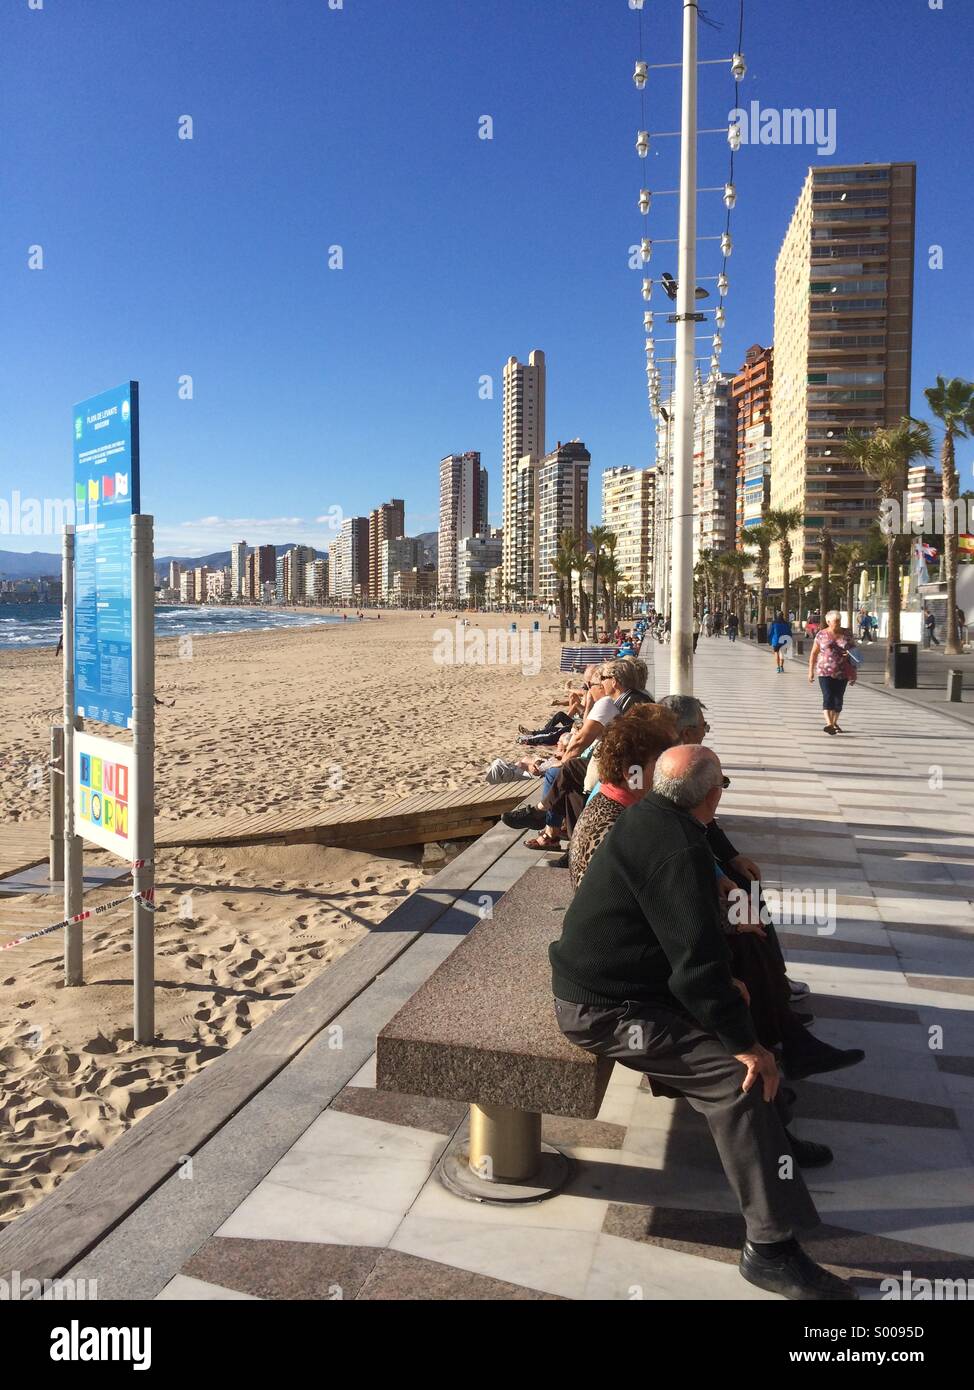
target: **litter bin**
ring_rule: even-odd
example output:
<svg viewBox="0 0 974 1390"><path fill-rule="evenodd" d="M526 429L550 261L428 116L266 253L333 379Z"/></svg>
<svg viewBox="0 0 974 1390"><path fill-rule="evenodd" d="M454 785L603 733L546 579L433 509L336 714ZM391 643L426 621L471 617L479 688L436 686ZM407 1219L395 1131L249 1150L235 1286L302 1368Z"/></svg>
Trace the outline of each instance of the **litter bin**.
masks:
<svg viewBox="0 0 974 1390"><path fill-rule="evenodd" d="M899 642L894 645L893 658L893 684L895 688L917 689L918 651L918 643L912 642Z"/></svg>
<svg viewBox="0 0 974 1390"><path fill-rule="evenodd" d="M768 624L760 621L756 626L756 635L755 640L760 645L766 645L768 641Z"/></svg>

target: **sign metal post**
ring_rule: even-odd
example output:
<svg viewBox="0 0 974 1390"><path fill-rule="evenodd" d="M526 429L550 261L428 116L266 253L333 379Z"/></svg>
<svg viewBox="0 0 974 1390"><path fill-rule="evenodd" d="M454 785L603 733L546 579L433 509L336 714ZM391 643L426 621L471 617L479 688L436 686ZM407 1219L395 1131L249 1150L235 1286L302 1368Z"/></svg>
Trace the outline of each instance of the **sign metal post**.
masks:
<svg viewBox="0 0 974 1390"><path fill-rule="evenodd" d="M150 1042L154 1035L154 930L152 916L144 897L154 886L154 633L153 517L142 515L131 516L133 623L132 725L136 794L136 821L134 834L133 901L134 1037L138 1043Z"/></svg>
<svg viewBox="0 0 974 1390"><path fill-rule="evenodd" d="M75 704L74 653L74 629L75 527L67 526L64 531L62 576L63 590L64 724L63 740L64 784L64 855L63 898L65 919L81 913L83 892L83 853L81 839L74 832L74 734L79 725ZM83 930L81 922L65 927L64 950L64 982L66 987L83 985Z"/></svg>

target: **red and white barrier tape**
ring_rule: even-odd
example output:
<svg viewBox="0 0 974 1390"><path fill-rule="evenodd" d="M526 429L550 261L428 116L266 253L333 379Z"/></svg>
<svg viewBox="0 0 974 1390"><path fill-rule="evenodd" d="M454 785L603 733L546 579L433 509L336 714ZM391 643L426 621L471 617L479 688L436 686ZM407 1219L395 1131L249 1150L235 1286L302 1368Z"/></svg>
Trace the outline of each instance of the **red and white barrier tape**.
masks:
<svg viewBox="0 0 974 1390"><path fill-rule="evenodd" d="M7 950L31 940L39 938L58 930L105 913L129 901L138 901L149 911L157 910L154 901L154 888L143 893L134 892L80 913L39 930L25 935L0 946L0 951Z"/></svg>

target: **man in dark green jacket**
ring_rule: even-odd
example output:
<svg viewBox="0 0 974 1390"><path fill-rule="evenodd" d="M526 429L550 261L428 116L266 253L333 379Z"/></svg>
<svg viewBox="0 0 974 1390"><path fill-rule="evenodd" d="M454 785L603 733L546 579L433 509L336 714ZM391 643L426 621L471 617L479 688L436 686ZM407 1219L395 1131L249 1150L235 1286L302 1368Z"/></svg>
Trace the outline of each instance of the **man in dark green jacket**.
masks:
<svg viewBox="0 0 974 1390"><path fill-rule="evenodd" d="M855 1299L854 1288L809 1260L795 1238L795 1230L819 1224L817 1213L794 1159L775 1104L779 1078L775 1056L757 1041L744 986L732 978L729 952L721 925L714 858L707 844L706 826L714 817L722 792L721 764L711 749L683 744L667 751L657 763L653 791L622 814L596 853L565 916L561 938L550 947L556 1014L563 1033L578 1045L640 1071L671 1094L683 1095L707 1120L727 1176L745 1218L747 1235L739 1266L744 1277L760 1287L797 1299Z"/></svg>

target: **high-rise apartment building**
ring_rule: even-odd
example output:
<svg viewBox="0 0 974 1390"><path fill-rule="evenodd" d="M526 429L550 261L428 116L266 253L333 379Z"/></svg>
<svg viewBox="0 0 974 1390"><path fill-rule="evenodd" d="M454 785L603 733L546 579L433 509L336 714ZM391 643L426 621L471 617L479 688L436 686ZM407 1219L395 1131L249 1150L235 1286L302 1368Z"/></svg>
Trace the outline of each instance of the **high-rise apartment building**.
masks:
<svg viewBox="0 0 974 1390"><path fill-rule="evenodd" d="M866 433L895 424L910 410L916 170L912 162L810 168L776 263L771 507L801 509L805 523L793 533L792 573L819 569L821 531L826 525L838 544L864 540L877 516L877 485L843 454L843 443L850 428ZM771 583L781 583L780 556L772 552Z"/></svg>
<svg viewBox="0 0 974 1390"><path fill-rule="evenodd" d="M537 546L534 524L536 496L533 476L524 477L525 472L531 475L545 453L545 417L546 371L544 352L534 349L525 365L512 356L506 362L503 372L502 502L503 538L502 584L510 597L530 598L535 588L534 566Z"/></svg>
<svg viewBox="0 0 974 1390"><path fill-rule="evenodd" d="M438 541L438 571L441 596L447 600L458 596L457 566L458 545L466 538L478 534L481 515L481 481L487 472L481 466L479 452L471 451L461 454L452 454L443 458L440 464L440 503Z"/></svg>
<svg viewBox="0 0 974 1390"><path fill-rule="evenodd" d="M906 520L910 526L916 528L915 534L921 534L921 529L929 533L940 533L942 525L939 521L934 506L937 501L942 501L942 475L940 469L928 463L912 465L908 471L908 495Z"/></svg>
<svg viewBox="0 0 974 1390"><path fill-rule="evenodd" d="M168 588L179 591L180 579L182 571L179 562L175 560L171 560L169 564L168 583Z"/></svg>
<svg viewBox="0 0 974 1390"><path fill-rule="evenodd" d="M486 534L466 537L458 544L457 587L459 600L482 604L490 598L493 585L493 572L501 565L502 539L499 534L493 535Z"/></svg>
<svg viewBox="0 0 974 1390"><path fill-rule="evenodd" d="M486 467L481 466L479 477L479 496L478 519L475 534L485 536L490 534L488 510L488 475Z"/></svg>
<svg viewBox="0 0 974 1390"><path fill-rule="evenodd" d="M643 598L652 591L652 566L656 470L650 468L638 469L628 466L606 469L602 475L602 522L616 537L615 558L621 574L621 585L631 585L635 595Z"/></svg>
<svg viewBox="0 0 974 1390"><path fill-rule="evenodd" d="M559 546L559 538L564 530L571 529L584 541L588 531L588 488L591 454L579 439L563 444L559 442L554 450L542 458L536 470L536 499L535 522L536 547L533 567L535 578L534 586L529 595L550 602L557 598L559 580L553 567Z"/></svg>
<svg viewBox="0 0 974 1390"><path fill-rule="evenodd" d="M241 541L231 545L231 562L230 566L231 578L231 594L233 598L243 597L244 593L246 575L247 541Z"/></svg>
<svg viewBox="0 0 974 1390"><path fill-rule="evenodd" d="M353 602L364 598L368 591L370 518L366 517L346 517L343 522L337 539L329 551L330 569L330 591L333 596L344 602Z"/></svg>
<svg viewBox="0 0 974 1390"><path fill-rule="evenodd" d="M367 573L363 578L368 597L374 601L382 597L380 570L383 544L389 540L394 540L404 536L404 499L393 499L371 511L368 521L368 548Z"/></svg>
<svg viewBox="0 0 974 1390"><path fill-rule="evenodd" d="M743 542L743 531L759 523L770 501L771 432L771 394L773 375L773 349L756 344L747 350L744 364L731 382L731 396L736 408L736 440L737 462L735 535L739 547Z"/></svg>
<svg viewBox="0 0 974 1390"><path fill-rule="evenodd" d="M737 456L736 451L736 413L731 401L731 375L722 374L695 396L692 485L693 507L693 559L694 565L704 551L720 552L735 548L735 528ZM655 530L658 558L654 571L654 595L658 606L665 606L669 599L669 577L667 573L672 543L672 495L675 401L672 397L665 403L670 424L657 432L657 459L655 497Z"/></svg>
<svg viewBox="0 0 974 1390"><path fill-rule="evenodd" d="M382 551L380 558L380 600L388 601L395 575L405 570L422 569L424 561L422 542L415 538L401 537L383 542Z"/></svg>

